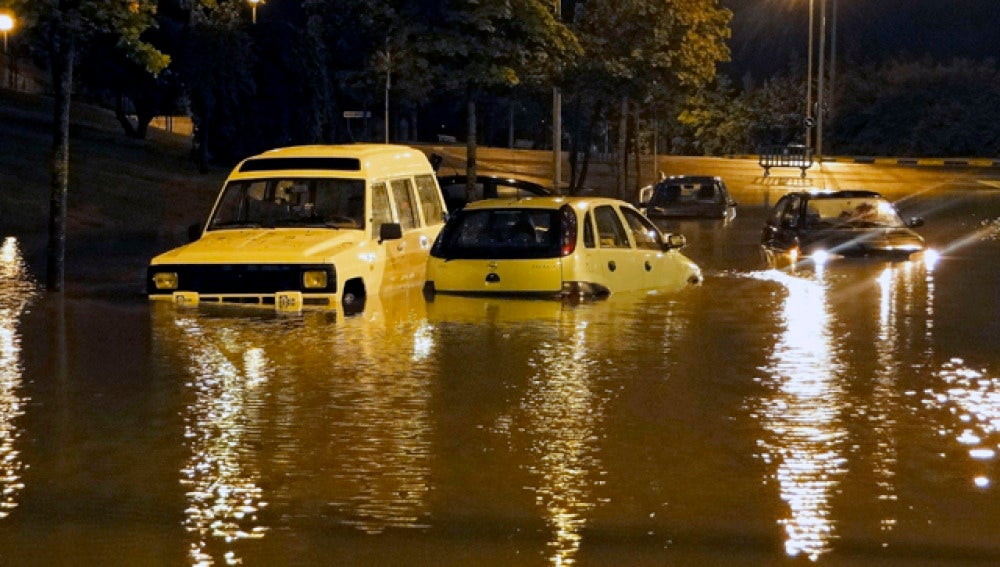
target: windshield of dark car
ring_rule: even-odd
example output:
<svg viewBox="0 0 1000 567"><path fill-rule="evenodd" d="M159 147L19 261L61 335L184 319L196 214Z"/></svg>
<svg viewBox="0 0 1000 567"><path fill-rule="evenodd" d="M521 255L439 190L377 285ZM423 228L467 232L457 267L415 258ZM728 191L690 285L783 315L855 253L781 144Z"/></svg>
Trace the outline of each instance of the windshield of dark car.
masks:
<svg viewBox="0 0 1000 567"><path fill-rule="evenodd" d="M462 210L448 220L431 254L446 259L523 259L557 257L560 253L558 218L557 211L545 209L484 209L480 210Z"/></svg>
<svg viewBox="0 0 1000 567"><path fill-rule="evenodd" d="M663 183L657 187L650 203L651 206L665 206L704 203L711 203L717 201L716 189L714 183L697 183L671 184Z"/></svg>
<svg viewBox="0 0 1000 567"><path fill-rule="evenodd" d="M894 207L888 201L875 197L845 197L841 198L831 198L811 199L806 202L805 225L808 228L849 227L887 227L892 228L905 226Z"/></svg>
<svg viewBox="0 0 1000 567"><path fill-rule="evenodd" d="M319 178L272 178L268 179L234 181L227 184L206 230L260 227L314 227L364 229L365 191L364 180Z"/></svg>

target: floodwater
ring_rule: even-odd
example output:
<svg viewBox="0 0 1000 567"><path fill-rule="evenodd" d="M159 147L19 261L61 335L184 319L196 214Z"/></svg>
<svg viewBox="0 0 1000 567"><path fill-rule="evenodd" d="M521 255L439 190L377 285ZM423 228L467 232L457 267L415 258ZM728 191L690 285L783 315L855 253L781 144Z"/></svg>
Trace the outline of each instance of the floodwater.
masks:
<svg viewBox="0 0 1000 567"><path fill-rule="evenodd" d="M843 262L792 272L763 270L756 246L763 215L760 202L743 205L730 225L690 221L671 226L689 237L687 253L706 270L704 285L676 292L579 303L403 295L375 301L364 315L339 321L318 312L291 316L223 309L187 311L147 304L140 294L52 297L38 290L21 241L7 237L0 249L0 563L108 565L803 565L994 565L1000 563L1000 236L1000 192L984 187L940 191L906 201L903 212L927 218L923 233L941 254L938 262Z"/></svg>

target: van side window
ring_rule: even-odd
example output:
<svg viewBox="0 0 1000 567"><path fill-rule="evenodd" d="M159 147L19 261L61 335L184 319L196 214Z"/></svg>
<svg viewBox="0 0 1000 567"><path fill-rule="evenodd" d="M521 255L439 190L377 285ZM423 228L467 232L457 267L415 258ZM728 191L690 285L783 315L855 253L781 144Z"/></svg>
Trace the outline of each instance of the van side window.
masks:
<svg viewBox="0 0 1000 567"><path fill-rule="evenodd" d="M398 218L398 221L404 231L418 227L418 220L417 213L413 204L411 187L411 183L409 179L397 179L391 181L390 184Z"/></svg>
<svg viewBox="0 0 1000 567"><path fill-rule="evenodd" d="M393 222L389 196L386 186L384 182L380 182L372 184L372 223L371 230L372 238L377 239L379 236L380 228L382 224Z"/></svg>
<svg viewBox="0 0 1000 567"><path fill-rule="evenodd" d="M630 244L625 230L614 208L608 205L604 205L596 208L594 212L599 238L599 243L601 248L630 248Z"/></svg>
<svg viewBox="0 0 1000 567"><path fill-rule="evenodd" d="M440 191L432 175L421 175L415 177L416 184L425 226L436 225L444 222L444 211L441 206Z"/></svg>

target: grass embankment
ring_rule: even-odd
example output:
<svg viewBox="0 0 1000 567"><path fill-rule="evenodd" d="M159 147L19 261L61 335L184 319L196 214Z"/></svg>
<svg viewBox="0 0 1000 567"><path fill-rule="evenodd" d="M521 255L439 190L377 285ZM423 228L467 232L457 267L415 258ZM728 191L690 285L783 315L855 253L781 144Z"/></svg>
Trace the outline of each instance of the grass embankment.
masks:
<svg viewBox="0 0 1000 567"><path fill-rule="evenodd" d="M151 129L147 141L127 138L111 111L78 103L71 114L71 152L67 231L66 288L69 293L82 286L112 289L124 285L141 289L141 273L150 256L184 241L187 225L204 218L228 170L217 169L202 175L189 157L191 138ZM44 260L51 190L49 161L52 143L52 103L51 98L0 91L0 237L18 236L30 268L39 281L44 281Z"/></svg>

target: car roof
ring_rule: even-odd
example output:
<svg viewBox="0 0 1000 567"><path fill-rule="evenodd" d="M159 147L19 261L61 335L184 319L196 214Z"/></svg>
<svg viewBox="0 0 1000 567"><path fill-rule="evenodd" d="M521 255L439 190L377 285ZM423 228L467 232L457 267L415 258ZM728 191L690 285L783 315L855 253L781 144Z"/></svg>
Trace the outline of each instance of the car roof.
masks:
<svg viewBox="0 0 1000 567"><path fill-rule="evenodd" d="M504 175L481 174L476 176L476 183L494 185L500 185L521 188L539 195L547 195L551 194L550 190L541 184L530 180ZM444 185L465 184L467 178L467 174L438 175L439 184Z"/></svg>
<svg viewBox="0 0 1000 567"><path fill-rule="evenodd" d="M720 181L722 177L706 175L671 175L659 181L658 184L663 183L675 182L694 183L702 183Z"/></svg>
<svg viewBox="0 0 1000 567"><path fill-rule="evenodd" d="M884 197L878 192L867 190L849 190L827 191L815 190L817 191L801 191L789 193L791 195L799 195L811 199L828 199L851 198L876 198L883 199Z"/></svg>
<svg viewBox="0 0 1000 567"><path fill-rule="evenodd" d="M584 209L606 204L631 207L630 203L617 199L608 197L580 196L534 196L518 198L497 198L480 200L469 203L464 210L494 209L523 209L527 208L544 209L557 209L567 204L575 207Z"/></svg>
<svg viewBox="0 0 1000 567"><path fill-rule="evenodd" d="M356 178L383 178L394 175L434 173L424 152L408 146L389 144L360 144L336 145L302 145L272 149L245 159L233 169L230 178L238 178L297 175L323 175Z"/></svg>

